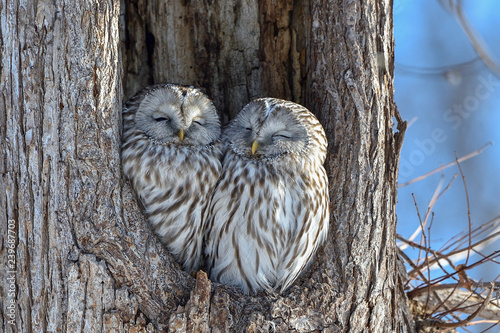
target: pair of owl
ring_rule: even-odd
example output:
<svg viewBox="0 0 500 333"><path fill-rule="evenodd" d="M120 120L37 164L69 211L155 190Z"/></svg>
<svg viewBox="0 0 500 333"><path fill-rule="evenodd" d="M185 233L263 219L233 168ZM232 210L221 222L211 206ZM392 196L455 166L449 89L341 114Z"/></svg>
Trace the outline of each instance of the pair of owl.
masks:
<svg viewBox="0 0 500 333"><path fill-rule="evenodd" d="M196 88L169 84L162 84L145 88L126 103L123 110L123 135L122 160L124 173L130 180L144 207L150 224L162 242L186 271L191 272L203 268L208 271L211 279L221 283L238 286L245 292L284 290L291 285L309 262L318 247L326 237L329 221L327 176L323 165L326 155L327 142L323 128L313 114L304 107L289 101L271 98L256 99L245 106L221 133L217 111L210 99Z"/></svg>

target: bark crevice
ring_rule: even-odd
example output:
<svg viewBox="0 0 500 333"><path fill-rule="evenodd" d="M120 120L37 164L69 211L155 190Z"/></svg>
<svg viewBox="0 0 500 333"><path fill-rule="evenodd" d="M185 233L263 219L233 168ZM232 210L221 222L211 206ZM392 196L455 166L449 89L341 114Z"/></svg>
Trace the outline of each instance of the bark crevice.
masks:
<svg viewBox="0 0 500 333"><path fill-rule="evenodd" d="M181 329L197 331L358 331L414 332L414 327L402 285L405 278L398 261L395 240L397 180L399 156L406 126L393 103L394 49L391 0L384 0L373 5L357 0L308 2L303 0L218 2L214 1L122 0L119 7L111 0L40 2L28 5L25 0L11 0L0 7L3 25L0 34L0 80L4 83L0 88L0 206L5 208L6 216L0 216L3 244L8 244L7 220L16 220L16 325L8 325L5 311L0 323L6 332L51 330L84 331L97 327L104 331L156 331ZM121 109L123 101L149 83L172 82L202 87L215 102L224 124L252 99L267 96L295 100L313 111L325 128L329 141L326 167L330 182L331 226L327 244L319 250L313 263L284 295L242 295L237 289L210 282L202 272L194 279L180 269L150 230L127 180L123 179L120 159ZM0 286L2 298L7 292L6 283ZM2 246L0 258L5 258L7 248ZM398 123L394 132L393 116Z"/></svg>

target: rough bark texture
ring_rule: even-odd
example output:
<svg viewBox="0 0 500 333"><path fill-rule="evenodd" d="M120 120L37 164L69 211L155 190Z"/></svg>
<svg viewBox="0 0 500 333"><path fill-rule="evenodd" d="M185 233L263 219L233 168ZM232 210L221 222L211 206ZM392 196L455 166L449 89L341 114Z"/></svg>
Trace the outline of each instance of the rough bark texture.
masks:
<svg viewBox="0 0 500 333"><path fill-rule="evenodd" d="M239 332L248 331L410 332L414 330L402 284L404 273L397 256L395 241L396 178L404 128L393 101L393 63L392 2L351 0L225 1L123 0L120 5L114 0L77 0L49 1L3 0L0 5L1 81L0 116L1 152L0 161L0 195L2 239L0 258L2 276L9 277L10 227L13 231L15 262L15 295L10 297L10 280L4 278L0 283L3 304L0 324L6 332L24 331L116 332L159 331ZM326 165L330 178L332 211L330 239L307 272L284 294L246 296L229 287L211 283L201 271L195 279L182 272L152 234L121 171L119 156L122 96L127 99L146 84L172 82L203 87L214 100L225 123L253 98L267 96L289 99L305 105L315 113L325 127L329 140L329 155ZM9 300L15 304L13 325L9 321ZM397 131L393 131L393 117L398 118Z"/></svg>
<svg viewBox="0 0 500 333"><path fill-rule="evenodd" d="M3 277L1 295L5 306L11 299L15 300L13 325L4 306L1 326L8 332L37 332L62 330L71 332L110 331L111 327L144 327L149 322L166 323L172 311L180 302L184 302L194 283L176 265L150 232L128 185L122 181L120 154L121 76L122 71L119 53L119 5L112 1L25 1L9 0L1 4L1 74L0 123L2 143L0 197L2 238L1 263L2 277L11 276L10 270L6 263L10 234L7 229L12 225L15 232L15 296L9 297L9 281Z"/></svg>

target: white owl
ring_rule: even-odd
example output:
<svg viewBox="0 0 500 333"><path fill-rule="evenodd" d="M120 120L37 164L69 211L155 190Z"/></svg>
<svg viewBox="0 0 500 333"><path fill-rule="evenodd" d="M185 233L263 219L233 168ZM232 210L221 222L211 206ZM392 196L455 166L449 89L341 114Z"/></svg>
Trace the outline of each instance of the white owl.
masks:
<svg viewBox="0 0 500 333"><path fill-rule="evenodd" d="M123 108L123 134L122 157L123 171L130 180L144 207L150 224L162 242L187 272L197 271L201 265L203 233L208 202L221 170L221 150L219 146L220 126L217 111L210 99L198 89L170 84L161 84L146 88L129 100Z"/></svg>
<svg viewBox="0 0 500 333"><path fill-rule="evenodd" d="M329 223L328 179L323 165L326 155L327 142L324 130L314 115L304 107L292 102L270 98L263 98L251 102L235 117L224 131L222 138L226 148L221 175L210 204L206 235L206 248L207 264L212 280L240 287L246 292L284 290L292 284L310 261L317 249L326 237Z"/></svg>

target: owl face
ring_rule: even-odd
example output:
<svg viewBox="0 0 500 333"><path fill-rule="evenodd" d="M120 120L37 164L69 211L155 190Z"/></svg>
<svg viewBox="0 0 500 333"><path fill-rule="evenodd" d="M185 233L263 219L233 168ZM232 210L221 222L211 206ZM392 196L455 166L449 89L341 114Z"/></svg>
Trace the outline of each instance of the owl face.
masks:
<svg viewBox="0 0 500 333"><path fill-rule="evenodd" d="M266 98L253 101L246 106L229 125L224 134L226 140L229 142L231 149L239 155L252 159L275 159L288 154L299 154L307 148L309 141L309 137L305 126L299 122L299 121L288 103L298 106L296 104L275 99Z"/></svg>
<svg viewBox="0 0 500 333"><path fill-rule="evenodd" d="M136 127L143 132L156 143L163 144L167 144L174 143L180 145L207 145L217 140L220 134L220 125L217 112L213 104L208 97L196 89L173 85L169 86L161 86L148 92L139 106L135 116Z"/></svg>

